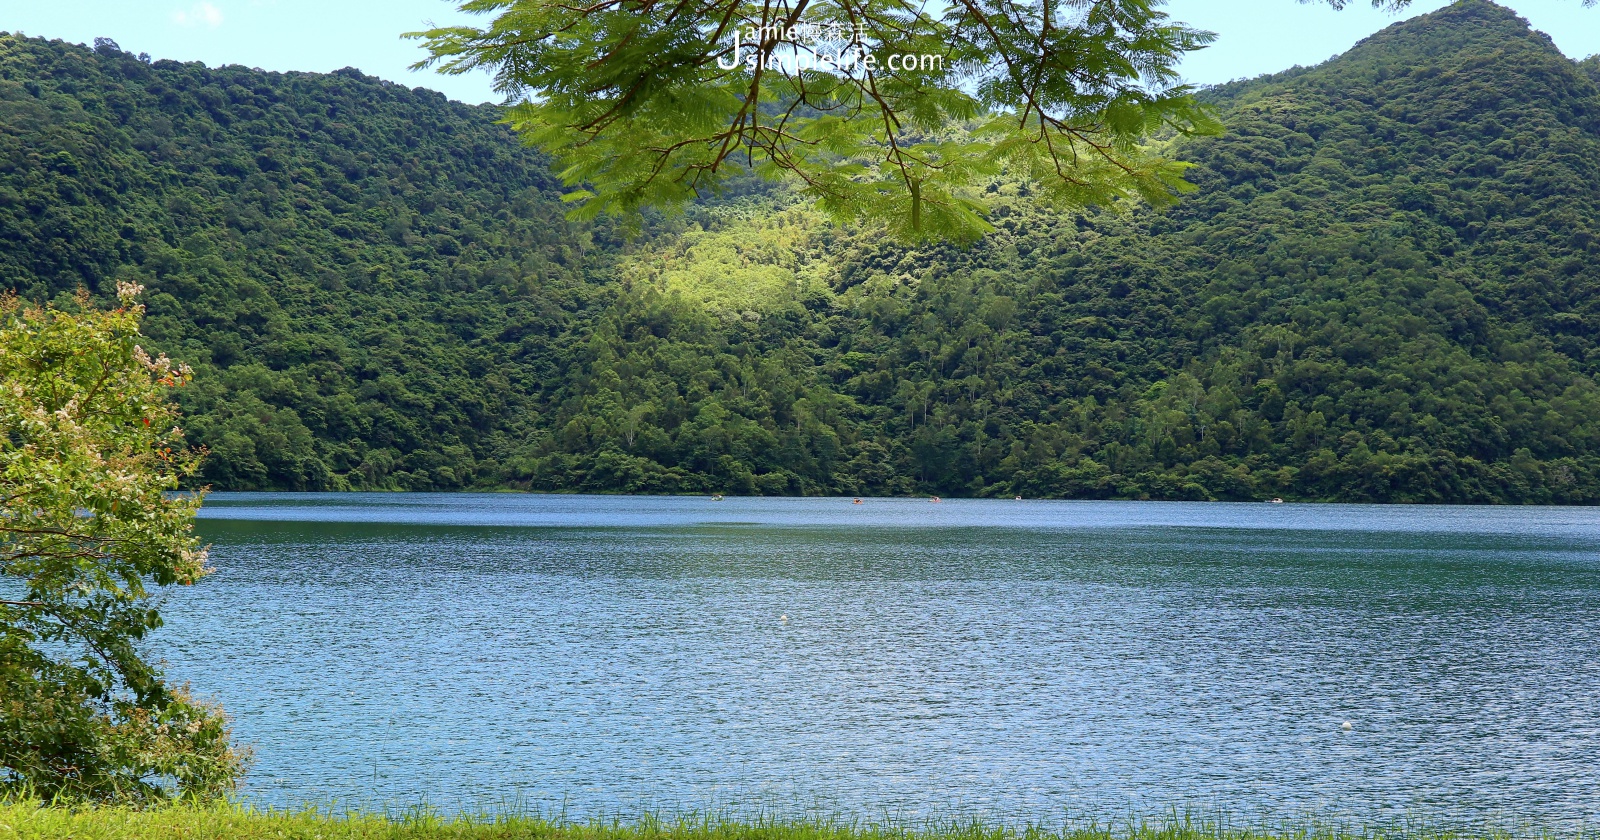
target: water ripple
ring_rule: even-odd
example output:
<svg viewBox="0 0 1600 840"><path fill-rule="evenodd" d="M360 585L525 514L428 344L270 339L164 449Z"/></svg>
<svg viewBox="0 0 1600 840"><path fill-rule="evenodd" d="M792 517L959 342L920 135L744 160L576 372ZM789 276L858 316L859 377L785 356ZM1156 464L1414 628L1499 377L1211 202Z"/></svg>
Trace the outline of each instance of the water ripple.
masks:
<svg viewBox="0 0 1600 840"><path fill-rule="evenodd" d="M1029 820L1093 808L1152 810L1185 803L1249 814L1330 811L1369 821L1412 812L1463 822L1508 816L1561 825L1600 822L1600 515L1591 510L965 501L731 500L420 494L216 494L202 524L220 573L201 586L171 597L158 651L174 674L224 702L258 755L247 794L265 802L429 803L464 807L513 800L579 816L652 807L771 807L912 815L960 812Z"/></svg>

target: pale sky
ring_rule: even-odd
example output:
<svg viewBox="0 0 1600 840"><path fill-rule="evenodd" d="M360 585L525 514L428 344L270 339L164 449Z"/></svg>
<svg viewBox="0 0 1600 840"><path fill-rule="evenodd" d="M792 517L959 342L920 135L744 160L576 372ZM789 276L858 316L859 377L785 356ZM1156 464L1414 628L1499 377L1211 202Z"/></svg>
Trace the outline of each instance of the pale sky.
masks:
<svg viewBox="0 0 1600 840"><path fill-rule="evenodd" d="M88 44L97 36L110 37L131 53L146 52L157 58L252 66L270 70L330 71L348 66L406 85L430 87L467 102L498 101L485 74L451 77L406 69L423 54L415 42L399 40L399 33L425 27L430 20L442 25L469 19L444 0L0 0L0 29ZM1318 63L1349 48L1357 40L1403 18L1442 7L1442 0L1418 0L1400 16L1377 11L1358 0L1339 12L1322 3L1303 4L1290 0L1169 0L1172 18L1219 33L1218 43L1187 58L1182 71L1191 83L1216 83ZM1582 58L1600 51L1600 7L1583 9L1579 0L1512 0L1508 4L1553 38L1569 57Z"/></svg>

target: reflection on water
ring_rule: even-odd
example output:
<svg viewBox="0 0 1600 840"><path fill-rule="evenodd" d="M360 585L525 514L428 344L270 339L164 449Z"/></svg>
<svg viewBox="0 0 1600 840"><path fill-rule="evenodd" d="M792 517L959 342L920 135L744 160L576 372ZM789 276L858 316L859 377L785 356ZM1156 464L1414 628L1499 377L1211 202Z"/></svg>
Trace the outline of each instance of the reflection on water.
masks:
<svg viewBox="0 0 1600 840"><path fill-rule="evenodd" d="M1187 804L1249 816L1330 810L1368 821L1414 810L1436 819L1528 818L1558 824L1600 821L1600 511L1560 509L889 500L644 498L413 494L216 494L200 523L220 572L198 588L172 595L158 646L172 673L224 702L258 756L247 794L269 803L436 804L466 807L515 800L581 816L645 808L768 807L904 815L972 812L1018 820L1096 809L1152 811Z"/></svg>

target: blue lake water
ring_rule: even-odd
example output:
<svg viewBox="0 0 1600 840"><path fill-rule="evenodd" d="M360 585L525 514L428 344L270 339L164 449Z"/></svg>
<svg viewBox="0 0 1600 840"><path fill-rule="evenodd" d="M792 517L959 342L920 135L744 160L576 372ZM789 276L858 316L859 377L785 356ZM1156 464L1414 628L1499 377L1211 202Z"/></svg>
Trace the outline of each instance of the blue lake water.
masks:
<svg viewBox="0 0 1600 840"><path fill-rule="evenodd" d="M257 757L245 794L259 802L472 808L514 802L580 817L653 808L812 811L884 816L978 814L1015 821L1190 806L1247 817L1334 814L1365 822L1418 813L1432 820L1600 824L1600 509L1004 501L650 498L522 495L217 493L206 502L200 526L219 572L196 588L172 594L154 651L201 694L222 700Z"/></svg>

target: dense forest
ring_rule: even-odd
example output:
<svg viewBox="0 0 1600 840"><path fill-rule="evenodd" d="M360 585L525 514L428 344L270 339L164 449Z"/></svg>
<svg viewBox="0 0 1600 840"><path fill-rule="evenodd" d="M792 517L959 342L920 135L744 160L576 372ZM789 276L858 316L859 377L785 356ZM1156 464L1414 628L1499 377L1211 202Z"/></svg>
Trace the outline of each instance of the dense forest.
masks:
<svg viewBox="0 0 1600 840"><path fill-rule="evenodd" d="M196 366L196 384L181 395L191 441L210 450L204 480L219 489L439 489L505 487L572 491L1002 495L1114 498L1600 503L1600 59L1573 62L1506 8L1472 0L1385 29L1329 63L1211 89L1205 95L1230 129L1224 137L1170 142L1200 189L1164 213L1129 206L1060 214L1031 201L1027 185L1000 177L988 190L997 231L974 246L896 244L877 231L833 228L779 187L752 185L675 217L651 217L632 239L622 226L566 222L557 179L483 106L471 107L348 71L318 75L144 61L103 40L93 48L0 35L0 283L31 299L68 299L79 286L104 296L118 278L146 283L151 343Z"/></svg>

